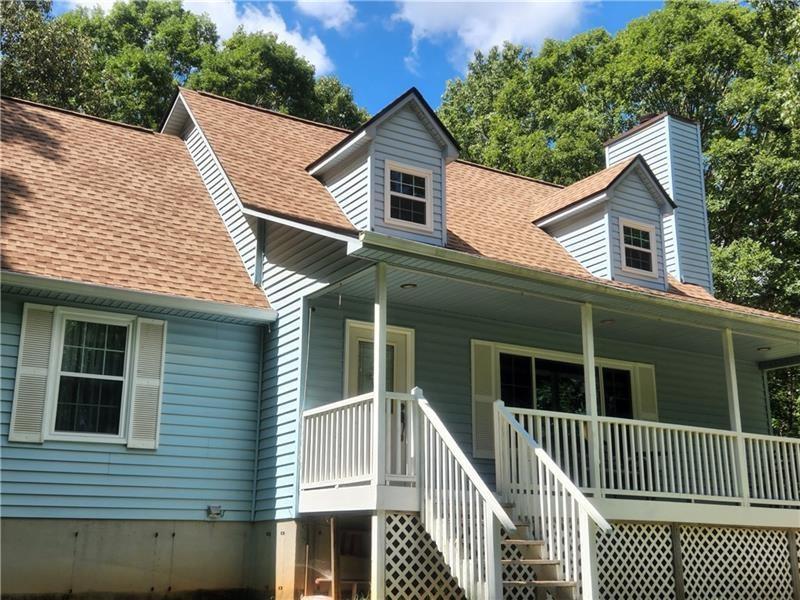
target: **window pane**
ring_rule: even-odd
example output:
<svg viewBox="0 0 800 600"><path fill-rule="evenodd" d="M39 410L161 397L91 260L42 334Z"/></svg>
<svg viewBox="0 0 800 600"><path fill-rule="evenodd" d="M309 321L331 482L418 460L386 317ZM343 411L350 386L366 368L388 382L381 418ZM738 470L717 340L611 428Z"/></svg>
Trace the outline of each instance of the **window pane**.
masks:
<svg viewBox="0 0 800 600"><path fill-rule="evenodd" d="M363 394L373 390L373 343L368 341L360 340L358 344L358 378L357 395ZM387 344L386 351L386 389L389 391L394 391L394 371L395 361L394 346Z"/></svg>
<svg viewBox="0 0 800 600"><path fill-rule="evenodd" d="M585 398L583 365L542 359L536 359L535 363L536 373L536 400L538 409L572 413L585 413Z"/></svg>
<svg viewBox="0 0 800 600"><path fill-rule="evenodd" d="M633 418L632 384L631 379L631 372L624 369L616 369L603 367L602 370L604 400L605 400L605 416L623 418Z"/></svg>
<svg viewBox="0 0 800 600"><path fill-rule="evenodd" d="M73 320L65 320L65 343L62 361L62 371L68 372L118 376L124 376L125 350L128 327Z"/></svg>
<svg viewBox="0 0 800 600"><path fill-rule="evenodd" d="M640 248L649 249L651 248L650 232L626 226L623 226L624 243L627 245L635 246Z"/></svg>
<svg viewBox="0 0 800 600"><path fill-rule="evenodd" d="M529 409L533 408L533 369L531 357L500 353L499 359L500 363L500 396L504 403L509 407Z"/></svg>
<svg viewBox="0 0 800 600"><path fill-rule="evenodd" d="M390 191L420 198L426 198L426 178L410 174L392 170L390 173Z"/></svg>
<svg viewBox="0 0 800 600"><path fill-rule="evenodd" d="M391 218L424 225L426 224L426 203L424 202L392 195L390 201Z"/></svg>
<svg viewBox="0 0 800 600"><path fill-rule="evenodd" d="M65 345L78 346L82 346L84 343L84 336L86 323L72 320L67 320L65 324L65 334L64 341Z"/></svg>
<svg viewBox="0 0 800 600"><path fill-rule="evenodd" d="M72 432L118 434L119 426L122 396L122 382L66 376L60 378L55 430L59 431Z"/></svg>
<svg viewBox="0 0 800 600"><path fill-rule="evenodd" d="M625 247L625 263L628 267L650 272L653 272L652 256L651 252Z"/></svg>

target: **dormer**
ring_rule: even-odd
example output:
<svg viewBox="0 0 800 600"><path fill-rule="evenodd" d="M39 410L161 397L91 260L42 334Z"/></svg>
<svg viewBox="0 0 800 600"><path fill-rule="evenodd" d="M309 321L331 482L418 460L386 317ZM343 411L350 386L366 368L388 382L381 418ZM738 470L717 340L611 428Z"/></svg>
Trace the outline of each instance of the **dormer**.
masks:
<svg viewBox="0 0 800 600"><path fill-rule="evenodd" d="M635 156L558 191L545 201L536 206L533 222L551 235L592 274L599 277L662 290L668 287L663 221L673 214L674 204L642 157Z"/></svg>
<svg viewBox="0 0 800 600"><path fill-rule="evenodd" d="M453 138L418 91L413 88L394 101L307 167L308 172L322 182L355 228L442 246L447 244L445 200L445 166L458 156L458 148Z"/></svg>

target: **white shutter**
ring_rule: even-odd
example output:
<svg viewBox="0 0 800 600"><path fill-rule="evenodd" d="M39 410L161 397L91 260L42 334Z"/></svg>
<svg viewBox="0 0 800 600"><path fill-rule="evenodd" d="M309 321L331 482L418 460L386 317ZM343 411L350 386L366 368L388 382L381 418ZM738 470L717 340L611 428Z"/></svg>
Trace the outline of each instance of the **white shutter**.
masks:
<svg viewBox="0 0 800 600"><path fill-rule="evenodd" d="M655 369L653 365L636 365L635 370L635 412L634 417L639 420L658 421L658 412L656 392Z"/></svg>
<svg viewBox="0 0 800 600"><path fill-rule="evenodd" d="M134 368L132 379L131 403L128 439L128 447L135 448L156 449L158 444L166 329L166 322L148 319L138 319L136 328Z"/></svg>
<svg viewBox="0 0 800 600"><path fill-rule="evenodd" d="M43 422L45 410L54 318L54 307L31 304L25 304L23 313L10 428L9 433L9 441L42 443L43 439Z"/></svg>
<svg viewBox="0 0 800 600"><path fill-rule="evenodd" d="M494 347L491 343L472 340L471 370L472 378L472 405L473 455L478 458L491 458L494 454L494 422L493 403L496 399L496 369Z"/></svg>

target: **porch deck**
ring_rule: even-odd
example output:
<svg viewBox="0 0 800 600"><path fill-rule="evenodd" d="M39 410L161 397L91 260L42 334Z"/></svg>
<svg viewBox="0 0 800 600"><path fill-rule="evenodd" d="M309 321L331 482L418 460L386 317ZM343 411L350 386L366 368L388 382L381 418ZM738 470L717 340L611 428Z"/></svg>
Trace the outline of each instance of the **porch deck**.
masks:
<svg viewBox="0 0 800 600"><path fill-rule="evenodd" d="M510 413L587 497L666 501L800 509L800 439L656 422L544 411L509 408ZM300 478L300 512L377 509L420 510L416 492L411 491L417 486L419 433L413 395L387 392L384 414L385 437L376 440L373 434L376 393L369 393L310 410L303 413L303 448ZM379 481L375 476L376 460L382 460L383 474Z"/></svg>

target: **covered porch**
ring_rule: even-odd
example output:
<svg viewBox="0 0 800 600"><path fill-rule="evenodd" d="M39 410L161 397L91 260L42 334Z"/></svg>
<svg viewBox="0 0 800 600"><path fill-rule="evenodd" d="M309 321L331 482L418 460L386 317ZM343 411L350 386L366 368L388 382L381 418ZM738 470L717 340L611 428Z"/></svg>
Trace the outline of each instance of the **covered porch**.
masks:
<svg viewBox="0 0 800 600"><path fill-rule="evenodd" d="M726 513L729 520L743 516L731 508L754 507L766 509L800 507L800 440L771 436L764 370L800 356L799 336L775 324L685 312L668 306L647 307L618 298L601 298L507 278L487 280L481 273L445 273L420 266L383 263L324 290L309 300L308 343L300 479L300 512L340 510L419 510L418 465L419 418L411 388L422 387L434 413L481 478L492 488L495 479L493 402L499 400L596 506L621 514L646 501L674 504L673 512L704 505L697 518ZM386 389L374 389L374 373L380 368L385 375ZM384 356L372 356L377 343L388 348Z"/></svg>

